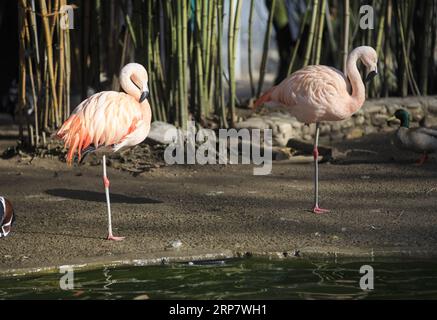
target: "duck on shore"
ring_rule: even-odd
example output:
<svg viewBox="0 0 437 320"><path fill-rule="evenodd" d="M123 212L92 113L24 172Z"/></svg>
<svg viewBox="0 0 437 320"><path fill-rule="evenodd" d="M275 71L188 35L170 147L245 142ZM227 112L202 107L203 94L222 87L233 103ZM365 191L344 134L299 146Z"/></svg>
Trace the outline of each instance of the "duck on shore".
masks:
<svg viewBox="0 0 437 320"><path fill-rule="evenodd" d="M410 120L410 116L409 112L403 109L398 109L393 116L387 119L387 123L396 120L400 120L400 127L395 131L394 140L395 144L398 148L411 151L422 154L421 158L417 162L418 165L422 165L428 158L428 154L437 151L437 130L435 129L421 127L415 128L409 128Z"/></svg>

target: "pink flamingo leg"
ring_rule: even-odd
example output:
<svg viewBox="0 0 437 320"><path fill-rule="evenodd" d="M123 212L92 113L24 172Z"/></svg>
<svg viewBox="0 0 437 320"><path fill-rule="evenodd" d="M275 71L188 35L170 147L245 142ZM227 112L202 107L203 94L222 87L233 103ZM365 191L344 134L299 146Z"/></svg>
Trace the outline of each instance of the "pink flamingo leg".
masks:
<svg viewBox="0 0 437 320"><path fill-rule="evenodd" d="M315 136L313 153L314 159L314 170L315 168L314 177L314 203L313 212L318 214L323 213L329 212L329 210L320 208L318 202L318 195L319 191L318 184L318 178L319 174L318 165L318 159L319 153L318 149L319 131L320 133L319 123L316 123L316 129Z"/></svg>
<svg viewBox="0 0 437 320"><path fill-rule="evenodd" d="M117 237L113 235L112 230L111 212L110 201L109 190L110 182L108 178L107 179L106 166L106 157L107 156L103 155L103 181L105 189L106 198L108 211L108 233L107 240L118 241L124 240L124 237Z"/></svg>

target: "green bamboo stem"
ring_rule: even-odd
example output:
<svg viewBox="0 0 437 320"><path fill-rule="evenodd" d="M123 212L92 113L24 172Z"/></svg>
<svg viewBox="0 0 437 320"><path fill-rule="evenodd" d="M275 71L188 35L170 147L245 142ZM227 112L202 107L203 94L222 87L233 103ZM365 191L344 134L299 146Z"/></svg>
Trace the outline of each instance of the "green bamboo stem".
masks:
<svg viewBox="0 0 437 320"><path fill-rule="evenodd" d="M346 70L346 66L348 53L349 43L349 39L350 19L350 4L349 0L344 0L344 5L343 26L344 30L343 35L343 44L342 55L343 59L342 60L343 71L345 74Z"/></svg>
<svg viewBox="0 0 437 320"><path fill-rule="evenodd" d="M321 0L321 8L319 18L319 27L317 36L316 53L315 57L314 64L318 65L320 62L320 57L322 45L324 26L326 7L326 0Z"/></svg>
<svg viewBox="0 0 437 320"><path fill-rule="evenodd" d="M317 18L318 4L318 0L313 0L312 7L312 15L310 27L308 35L308 37L306 49L304 57L303 66L307 66L310 60L315 30L315 27Z"/></svg>

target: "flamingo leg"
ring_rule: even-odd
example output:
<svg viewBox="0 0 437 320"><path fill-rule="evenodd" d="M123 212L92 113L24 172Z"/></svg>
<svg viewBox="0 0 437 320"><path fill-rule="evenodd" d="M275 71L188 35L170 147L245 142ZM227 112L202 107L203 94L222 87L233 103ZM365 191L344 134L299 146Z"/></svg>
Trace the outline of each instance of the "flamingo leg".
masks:
<svg viewBox="0 0 437 320"><path fill-rule="evenodd" d="M318 198L319 193L318 178L319 178L318 161L319 153L318 148L319 134L320 132L319 123L316 123L316 129L314 141L314 147L313 151L314 161L314 201L313 212L318 214L323 213L329 212L329 210L323 209L319 207L319 203Z"/></svg>
<svg viewBox="0 0 437 320"><path fill-rule="evenodd" d="M106 198L108 213L108 233L107 240L119 241L124 240L124 237L119 237L113 236L112 229L111 211L109 190L110 182L108 178L107 179L106 161L106 157L107 156L103 155L103 181L105 189Z"/></svg>

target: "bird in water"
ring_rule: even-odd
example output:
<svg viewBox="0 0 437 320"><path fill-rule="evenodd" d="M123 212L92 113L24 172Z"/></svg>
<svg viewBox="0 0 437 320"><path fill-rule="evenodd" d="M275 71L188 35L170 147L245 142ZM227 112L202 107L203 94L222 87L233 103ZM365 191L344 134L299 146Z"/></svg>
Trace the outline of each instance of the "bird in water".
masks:
<svg viewBox="0 0 437 320"><path fill-rule="evenodd" d="M428 158L428 154L437 151L437 130L429 128L420 127L416 128L409 128L410 118L409 112L403 109L398 109L393 116L386 120L388 123L395 120L400 120L400 127L396 131L394 137L394 142L397 147L401 149L408 150L418 153L422 153L421 158L417 162L418 165L423 165Z"/></svg>
<svg viewBox="0 0 437 320"><path fill-rule="evenodd" d="M314 175L314 200L313 213L323 213L329 211L319 207L318 190L318 158L319 122L324 121L341 121L350 117L361 108L365 100L365 87L356 63L360 60L366 69L366 81L370 81L377 73L377 52L370 46L360 46L351 51L347 58L345 74L332 67L320 65L307 66L293 73L279 84L273 87L261 96L254 105L255 109L267 102L271 102L282 105L290 114L296 117L298 121L308 124L312 123L316 124L313 153L315 170Z"/></svg>
<svg viewBox="0 0 437 320"><path fill-rule="evenodd" d="M0 238L5 237L10 233L13 224L15 220L15 216L13 206L12 208L12 203L7 199L1 196L0 197Z"/></svg>
<svg viewBox="0 0 437 320"><path fill-rule="evenodd" d="M107 176L105 153L112 153L141 143L147 136L150 130L151 110L147 99L149 95L147 70L141 65L136 63L130 63L123 67L120 73L120 84L124 92L107 91L96 93L79 104L57 132L57 136L63 140L68 151L66 158L68 164L73 163L73 157L77 154L78 161L88 153L98 151L103 153L103 181L106 197L108 216L108 240L120 241L125 237L115 237L112 231L111 212L109 190L110 182Z"/></svg>

